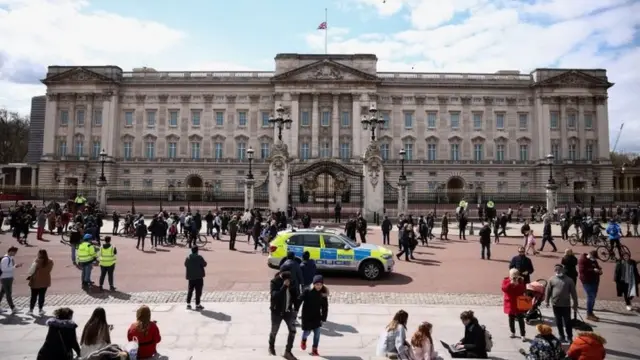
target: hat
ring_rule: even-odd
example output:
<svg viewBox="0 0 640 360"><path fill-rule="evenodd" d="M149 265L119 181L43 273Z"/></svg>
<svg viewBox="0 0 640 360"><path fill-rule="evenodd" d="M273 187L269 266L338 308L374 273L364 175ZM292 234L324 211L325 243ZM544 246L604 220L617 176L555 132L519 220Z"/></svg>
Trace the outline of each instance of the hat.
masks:
<svg viewBox="0 0 640 360"><path fill-rule="evenodd" d="M320 283L324 283L323 278L323 276L321 275L315 275L313 278L313 284Z"/></svg>
<svg viewBox="0 0 640 360"><path fill-rule="evenodd" d="M90 240L92 239L92 235L90 234L86 234L83 236L83 240Z"/></svg>

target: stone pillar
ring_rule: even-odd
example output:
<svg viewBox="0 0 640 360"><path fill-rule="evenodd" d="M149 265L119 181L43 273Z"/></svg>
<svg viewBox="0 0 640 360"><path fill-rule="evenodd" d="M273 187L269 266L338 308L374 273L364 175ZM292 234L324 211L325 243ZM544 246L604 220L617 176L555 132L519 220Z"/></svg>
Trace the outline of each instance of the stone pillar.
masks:
<svg viewBox="0 0 640 360"><path fill-rule="evenodd" d="M312 140L311 147L311 158L318 158L319 154L319 127L320 123L319 106L319 94L313 94L313 98L312 117L311 121L312 123L311 142Z"/></svg>
<svg viewBox="0 0 640 360"><path fill-rule="evenodd" d="M56 132L56 128L59 126L58 121L58 94L47 94L47 100L45 114L44 133L45 135L43 141L43 150L41 156L46 159L52 159L56 152Z"/></svg>
<svg viewBox="0 0 640 360"><path fill-rule="evenodd" d="M96 183L97 187L97 191L96 198L99 204L99 209L104 213L106 213L107 207L107 201L106 192L107 182L102 180L99 178Z"/></svg>
<svg viewBox="0 0 640 360"><path fill-rule="evenodd" d="M363 131L361 124L361 111L360 94L352 94L352 120L351 124L352 128L352 138L353 158L359 159L362 154L362 149L361 138Z"/></svg>
<svg viewBox="0 0 640 360"><path fill-rule="evenodd" d="M596 127L598 136L597 137L598 140L597 145L597 159L609 159L609 140L608 115L608 107L607 96L598 96L594 98L596 105L596 111L594 124Z"/></svg>
<svg viewBox="0 0 640 360"><path fill-rule="evenodd" d="M268 184L269 204L269 209L272 211L286 211L289 201L289 156L287 146L282 142L276 141L272 150L269 160L269 180Z"/></svg>
<svg viewBox="0 0 640 360"><path fill-rule="evenodd" d="M37 192L36 190L37 182L37 167L31 167L31 188L30 193L31 191L31 196L36 196Z"/></svg>
<svg viewBox="0 0 640 360"><path fill-rule="evenodd" d="M557 194L558 186L555 182L553 183L548 183L546 186L546 207L550 214L556 207L558 202L557 199Z"/></svg>
<svg viewBox="0 0 640 360"><path fill-rule="evenodd" d="M400 179L397 185L398 185L398 216L402 215L406 215L408 211L408 181L406 180Z"/></svg>
<svg viewBox="0 0 640 360"><path fill-rule="evenodd" d="M374 215L376 212L380 218L384 213L384 172L378 143L373 143L367 149L363 158L363 209L361 209L362 216L371 223L374 219Z"/></svg>
<svg viewBox="0 0 640 360"><path fill-rule="evenodd" d="M331 129L332 129L332 158L340 158L339 149L339 131L340 127L339 104L339 100L340 94L334 92L333 96Z"/></svg>
<svg viewBox="0 0 640 360"><path fill-rule="evenodd" d="M16 169L15 174L15 186L20 187L21 185L21 171L22 167L20 166L16 166L15 169Z"/></svg>
<svg viewBox="0 0 640 360"><path fill-rule="evenodd" d="M250 210L254 208L254 190L255 180L253 179L247 179L249 178L245 179L245 185L244 204L244 208Z"/></svg>
<svg viewBox="0 0 640 360"><path fill-rule="evenodd" d="M293 121L292 125L291 134L291 148L294 155L292 156L298 158L299 156L299 135L300 121L299 98L299 93L295 92L290 94L291 102L291 117Z"/></svg>

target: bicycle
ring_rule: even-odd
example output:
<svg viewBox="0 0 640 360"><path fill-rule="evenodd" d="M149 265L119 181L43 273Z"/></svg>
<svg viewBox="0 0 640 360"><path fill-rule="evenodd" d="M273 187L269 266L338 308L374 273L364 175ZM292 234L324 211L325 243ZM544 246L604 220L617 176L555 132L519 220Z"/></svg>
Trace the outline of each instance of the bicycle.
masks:
<svg viewBox="0 0 640 360"><path fill-rule="evenodd" d="M601 245L596 248L597 258L601 261L606 262L611 260L615 261L617 260L615 252L615 248L608 245ZM630 251L628 247L622 244L620 248L621 249L622 255L626 255L630 256Z"/></svg>
<svg viewBox="0 0 640 360"><path fill-rule="evenodd" d="M135 229L132 227L124 227L118 230L118 236L133 238L135 237Z"/></svg>
<svg viewBox="0 0 640 360"><path fill-rule="evenodd" d="M198 234L195 243L196 246L201 249L205 247L208 243L208 239L206 235L200 234ZM187 234L183 233L178 233L176 236L176 241L187 242L188 242Z"/></svg>

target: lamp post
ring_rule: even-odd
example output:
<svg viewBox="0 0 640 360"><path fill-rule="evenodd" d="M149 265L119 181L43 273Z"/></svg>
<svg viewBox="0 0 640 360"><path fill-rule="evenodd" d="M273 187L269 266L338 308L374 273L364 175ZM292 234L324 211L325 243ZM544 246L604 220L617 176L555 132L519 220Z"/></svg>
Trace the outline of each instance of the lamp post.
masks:
<svg viewBox="0 0 640 360"><path fill-rule="evenodd" d="M553 164L554 158L555 158L553 154L549 154L546 156L548 167L549 165L549 173L548 184L555 184L555 180L553 178Z"/></svg>
<svg viewBox="0 0 640 360"><path fill-rule="evenodd" d="M269 120L269 122L272 127L277 127L278 131L278 140L282 143L282 132L283 128L291 129L292 121L289 114L285 114L285 109L281 104L276 108L276 112Z"/></svg>
<svg viewBox="0 0 640 360"><path fill-rule="evenodd" d="M104 168L106 161L107 154L105 150L103 148L102 150L99 154L101 166L101 170L100 181L102 182L106 182L106 178L104 172Z"/></svg>
<svg viewBox="0 0 640 360"><path fill-rule="evenodd" d="M250 147L249 148L247 151L247 155L249 162L249 171L247 175L247 179L250 180L254 178L253 174L252 173L252 163L254 154L254 150Z"/></svg>
<svg viewBox="0 0 640 360"><path fill-rule="evenodd" d="M379 118L378 112L375 104L371 104L369 110L369 115L363 115L361 121L364 131L371 129L371 141L372 143L376 141L376 136L375 132L377 128L382 126L384 122L384 119Z"/></svg>
<svg viewBox="0 0 640 360"><path fill-rule="evenodd" d="M404 166L405 161L406 153L405 149L401 149L399 152L401 164L401 172L400 179L401 181L405 181L407 180L405 172L405 164Z"/></svg>

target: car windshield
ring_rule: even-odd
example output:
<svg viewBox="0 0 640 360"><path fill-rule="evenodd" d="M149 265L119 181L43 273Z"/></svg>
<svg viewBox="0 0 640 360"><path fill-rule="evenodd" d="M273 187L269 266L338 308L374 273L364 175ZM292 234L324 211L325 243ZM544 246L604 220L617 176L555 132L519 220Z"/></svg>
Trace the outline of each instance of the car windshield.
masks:
<svg viewBox="0 0 640 360"><path fill-rule="evenodd" d="M350 247L355 248L359 246L359 244L355 242L344 234L338 234L337 236L350 246Z"/></svg>

